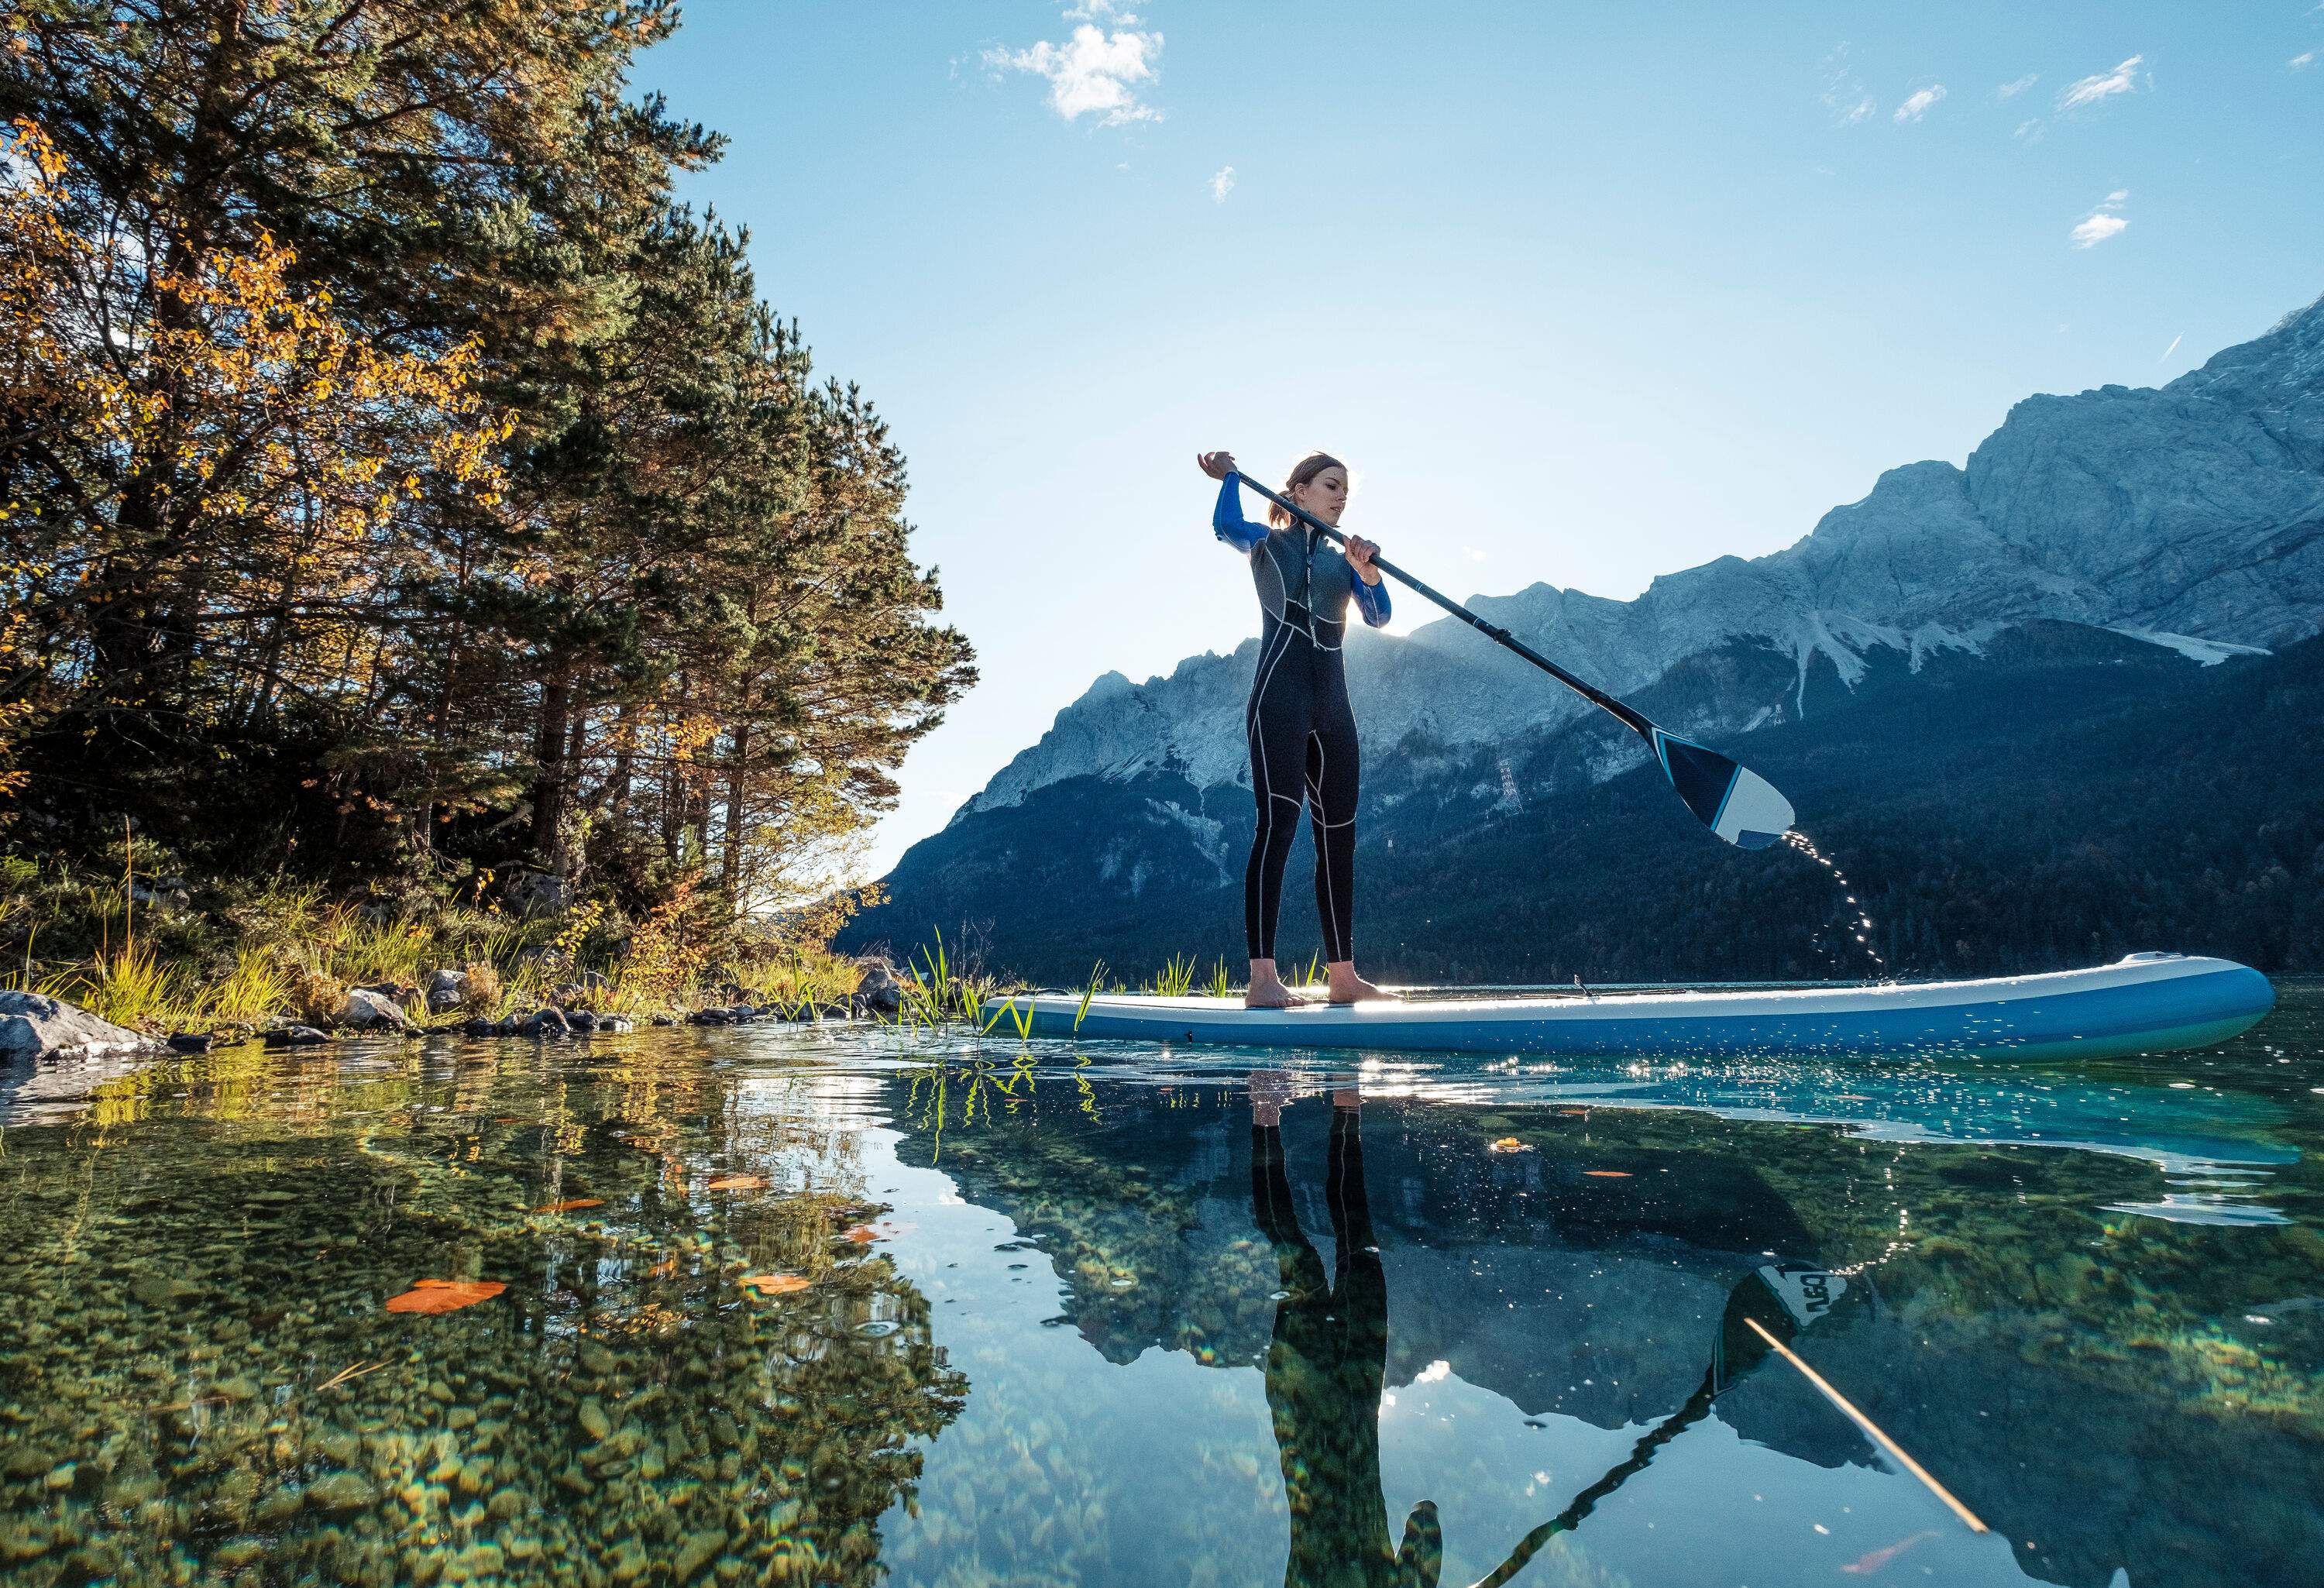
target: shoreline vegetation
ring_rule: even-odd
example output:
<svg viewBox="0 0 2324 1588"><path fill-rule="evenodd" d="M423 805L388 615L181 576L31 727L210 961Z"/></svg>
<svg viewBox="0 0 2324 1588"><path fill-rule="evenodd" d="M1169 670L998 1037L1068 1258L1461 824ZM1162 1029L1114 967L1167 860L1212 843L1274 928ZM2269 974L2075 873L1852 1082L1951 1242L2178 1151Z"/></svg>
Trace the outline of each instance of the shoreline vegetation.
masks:
<svg viewBox="0 0 2324 1588"><path fill-rule="evenodd" d="M140 877L134 840L124 840L122 873L106 882L66 866L0 854L0 929L20 950L0 972L0 992L49 997L147 1039L200 1051L203 1039L315 1042L332 1033L551 1037L654 1025L860 1018L907 1029L961 1024L990 1035L1006 1021L983 1012L987 999L1028 991L1022 980L991 974L973 952L964 960L939 930L903 956L836 955L828 941L863 893L738 929L690 933L687 888L633 925L595 902L512 911L484 895L493 878L422 914L389 901L330 899L319 885L283 879L190 886L176 874ZM1174 954L1135 988L1147 994L1234 996L1243 991L1221 958L1203 975L1194 957ZM1133 990L1101 960L1092 966L1082 994ZM1293 986L1325 985L1319 958L1286 973ZM530 872L502 890L530 902L546 897Z"/></svg>
<svg viewBox="0 0 2324 1588"><path fill-rule="evenodd" d="M747 990L787 1007L853 999L862 968L827 951L834 930L878 892L847 885L906 752L976 679L968 641L943 621L938 572L911 557L906 458L866 395L816 367L799 329L761 296L743 230L677 200L677 180L719 159L724 140L629 83L635 60L678 25L664 0L521 0L483 9L199 7L123 20L117 6L62 0L9 16L0 43L0 973L131 1025L228 1029L283 1016L340 1016L366 985L415 1020L487 1019L529 998L636 1012Z"/></svg>

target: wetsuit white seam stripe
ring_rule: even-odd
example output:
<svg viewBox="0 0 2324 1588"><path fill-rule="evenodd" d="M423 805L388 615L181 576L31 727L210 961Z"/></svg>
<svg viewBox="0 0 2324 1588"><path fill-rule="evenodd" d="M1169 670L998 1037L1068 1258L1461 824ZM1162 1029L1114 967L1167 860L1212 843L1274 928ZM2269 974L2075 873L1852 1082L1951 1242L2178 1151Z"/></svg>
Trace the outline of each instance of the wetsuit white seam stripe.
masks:
<svg viewBox="0 0 2324 1588"><path fill-rule="evenodd" d="M1327 934L1334 939L1333 946L1342 948L1346 946L1338 943L1336 895L1331 882L1331 867L1323 853L1323 845L1320 841L1316 844L1318 870L1324 882L1327 907L1327 918L1323 924ZM1322 782L1327 771L1327 752L1322 734L1311 728L1310 736L1315 743L1318 765L1315 784L1315 815L1319 819L1323 814ZM1344 952L1333 956L1333 960L1343 961L1351 956ZM1318 826L1327 826L1318 820Z"/></svg>
<svg viewBox="0 0 2324 1588"><path fill-rule="evenodd" d="M1275 799L1283 798L1271 789L1260 734L1261 706L1276 669L1290 647L1291 630L1287 624L1280 628L1275 659L1268 664L1247 711L1247 745L1254 772L1255 784L1264 796L1265 820L1259 826L1256 854L1263 854L1271 841L1275 820ZM1271 949L1272 922L1268 919L1264 899L1265 872L1262 864L1260 884L1262 896L1259 906L1264 941L1251 946ZM1299 802L1291 800L1295 807L1295 822Z"/></svg>

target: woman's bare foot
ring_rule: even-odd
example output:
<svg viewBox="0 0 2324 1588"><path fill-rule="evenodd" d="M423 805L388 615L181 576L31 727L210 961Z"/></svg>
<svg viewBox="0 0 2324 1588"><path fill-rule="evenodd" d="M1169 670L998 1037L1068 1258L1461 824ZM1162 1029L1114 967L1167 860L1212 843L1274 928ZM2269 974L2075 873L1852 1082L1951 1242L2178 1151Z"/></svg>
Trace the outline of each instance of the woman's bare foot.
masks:
<svg viewBox="0 0 2324 1588"><path fill-rule="evenodd" d="M1357 974L1351 961L1333 963L1328 965L1328 1001L1335 1005L1376 1000L1394 1001L1395 996Z"/></svg>
<svg viewBox="0 0 2324 1588"><path fill-rule="evenodd" d="M1281 981L1275 961L1271 959L1253 959L1244 1002L1246 1009L1278 1009L1294 1007L1309 1001L1298 996Z"/></svg>

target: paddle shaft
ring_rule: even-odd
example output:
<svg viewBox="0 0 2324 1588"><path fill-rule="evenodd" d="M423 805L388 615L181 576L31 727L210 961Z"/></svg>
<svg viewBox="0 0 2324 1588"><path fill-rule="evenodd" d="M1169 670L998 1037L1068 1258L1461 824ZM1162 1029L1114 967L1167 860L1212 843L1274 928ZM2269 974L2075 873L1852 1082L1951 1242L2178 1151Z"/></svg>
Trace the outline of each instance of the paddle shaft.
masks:
<svg viewBox="0 0 2324 1588"><path fill-rule="evenodd" d="M1646 717L1610 696L1582 680L1517 640L1507 630L1486 620L1386 559L1375 556L1371 565L1550 675L1618 719L1653 745L1653 726ZM1240 482L1336 543L1345 546L1346 535L1259 483L1238 473Z"/></svg>

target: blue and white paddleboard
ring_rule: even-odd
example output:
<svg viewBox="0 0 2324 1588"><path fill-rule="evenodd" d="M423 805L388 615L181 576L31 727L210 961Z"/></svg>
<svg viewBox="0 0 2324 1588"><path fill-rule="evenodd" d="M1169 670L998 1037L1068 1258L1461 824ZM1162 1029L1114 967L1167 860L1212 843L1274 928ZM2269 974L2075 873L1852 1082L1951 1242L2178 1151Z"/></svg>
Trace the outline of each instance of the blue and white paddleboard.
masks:
<svg viewBox="0 0 2324 1588"><path fill-rule="evenodd" d="M988 1000L983 1009L992 1034L1013 1036L1028 1014L1033 1036L1253 1047L1591 1056L1962 1056L2089 1058L2204 1047L2242 1033L2272 1011L2275 994L2265 975L2229 960L2142 953L2108 966L2052 974L1960 982L1766 991L1679 991L1317 1005L1278 1011L1245 1011L1239 999L1043 993Z"/></svg>

